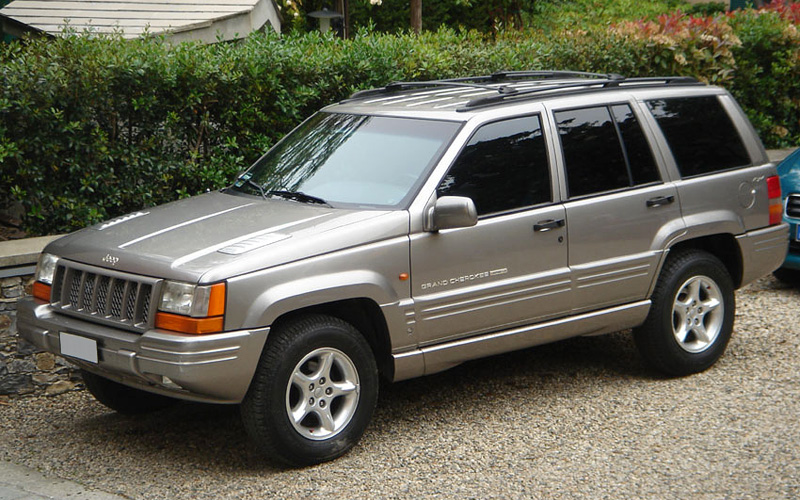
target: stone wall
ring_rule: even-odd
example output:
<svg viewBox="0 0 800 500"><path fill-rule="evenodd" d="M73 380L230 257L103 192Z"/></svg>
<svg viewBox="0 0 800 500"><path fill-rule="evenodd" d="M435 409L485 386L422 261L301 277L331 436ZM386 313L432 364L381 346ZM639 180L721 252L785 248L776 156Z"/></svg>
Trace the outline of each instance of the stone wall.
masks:
<svg viewBox="0 0 800 500"><path fill-rule="evenodd" d="M33 276L0 278L0 404L12 397L31 395L55 395L80 388L80 377L77 369L62 358L42 351L18 336L16 325L17 300L31 292Z"/></svg>

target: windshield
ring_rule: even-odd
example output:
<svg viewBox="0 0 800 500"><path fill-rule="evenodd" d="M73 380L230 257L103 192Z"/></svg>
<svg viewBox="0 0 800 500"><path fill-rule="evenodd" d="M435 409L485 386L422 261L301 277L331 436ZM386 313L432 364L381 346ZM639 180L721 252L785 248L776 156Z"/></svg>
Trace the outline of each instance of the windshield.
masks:
<svg viewBox="0 0 800 500"><path fill-rule="evenodd" d="M278 195L298 201L314 200L334 205L396 207L406 204L423 180L424 174L440 156L460 126L455 122L328 113L320 112L310 118L270 150L234 183L235 189L266 195ZM286 193L298 193L294 198Z"/></svg>

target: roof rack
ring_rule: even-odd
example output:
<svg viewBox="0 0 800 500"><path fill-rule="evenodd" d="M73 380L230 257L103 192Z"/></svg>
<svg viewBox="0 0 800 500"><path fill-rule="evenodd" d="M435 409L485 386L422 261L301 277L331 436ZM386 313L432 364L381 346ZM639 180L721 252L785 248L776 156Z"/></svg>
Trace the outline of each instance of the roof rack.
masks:
<svg viewBox="0 0 800 500"><path fill-rule="evenodd" d="M493 81L515 79L544 79L565 78L584 77L599 78L613 80L620 80L626 78L621 75L612 73L606 74L589 72L569 71L546 70L538 71L528 71L502 71L493 73L488 77Z"/></svg>
<svg viewBox="0 0 800 500"><path fill-rule="evenodd" d="M612 73L607 74L571 71L504 71L482 76L412 82L392 82L384 87L354 92L345 102L399 92L404 90L443 87L456 87L473 88L496 92L496 95L476 98L465 103L456 111L465 111L501 103L508 99L514 99L544 94L550 95L564 93L572 93L633 86L703 85L693 77L674 76L664 77L647 77L627 78L621 75ZM526 88L521 90L512 86L514 83L527 81L543 82L535 88ZM554 82L550 83L545 80L570 79L570 81Z"/></svg>
<svg viewBox="0 0 800 500"><path fill-rule="evenodd" d="M359 91L352 94L346 101L359 99L378 95L388 93L417 88L450 87L457 87L474 88L486 90L496 91L501 94L508 92L514 93L516 90L510 87L504 86L496 86L474 83L489 77L477 77L475 78L461 78L411 82L397 81L388 84L384 87Z"/></svg>
<svg viewBox="0 0 800 500"><path fill-rule="evenodd" d="M513 93L517 93L516 89L506 86L495 86L475 83L471 83L474 79L466 79L451 79L413 82L393 82L388 84L384 87L376 89L371 89L357 92L351 95L350 99L355 99L373 96L379 94L387 93L415 88L427 88L444 86L447 87L461 87L495 91L500 94Z"/></svg>
<svg viewBox="0 0 800 500"><path fill-rule="evenodd" d="M515 80L538 80L560 78L572 78L579 77L586 78L625 79L622 75L571 71L501 71L488 75L424 81L400 81L392 82L381 88L369 89L355 92L346 100L358 99L415 88L450 87L462 87L496 91L500 94L514 94L518 91L512 87L492 85L478 82L487 82L496 83Z"/></svg>
<svg viewBox="0 0 800 500"><path fill-rule="evenodd" d="M618 78L599 79L595 80L587 79L586 81L576 82L556 83L552 85L543 85L537 88L522 90L510 94L484 97L472 100L457 110L464 111L500 103L511 97L520 98L537 94L549 93L549 94L570 92L593 91L604 89L617 89L621 87L702 85L703 83L692 77L673 76L667 77L650 77L628 78L611 75Z"/></svg>

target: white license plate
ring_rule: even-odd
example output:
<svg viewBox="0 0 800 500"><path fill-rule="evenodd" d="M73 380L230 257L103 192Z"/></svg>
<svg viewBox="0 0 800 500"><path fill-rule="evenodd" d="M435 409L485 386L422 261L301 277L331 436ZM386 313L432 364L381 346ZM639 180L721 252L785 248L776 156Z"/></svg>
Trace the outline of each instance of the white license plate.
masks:
<svg viewBox="0 0 800 500"><path fill-rule="evenodd" d="M98 356L97 343L95 340L63 332L59 332L61 349L61 354L98 364Z"/></svg>

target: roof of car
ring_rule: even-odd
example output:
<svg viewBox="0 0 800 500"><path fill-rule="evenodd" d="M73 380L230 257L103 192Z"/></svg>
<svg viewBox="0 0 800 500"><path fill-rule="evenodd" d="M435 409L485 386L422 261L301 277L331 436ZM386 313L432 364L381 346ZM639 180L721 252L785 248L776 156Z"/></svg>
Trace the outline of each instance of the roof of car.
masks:
<svg viewBox="0 0 800 500"><path fill-rule="evenodd" d="M415 82L393 82L384 87L356 92L349 98L335 105L362 110L367 108L376 111L431 111L470 112L489 107L538 99L582 93L592 93L607 90L685 86L705 86L695 78L674 76L665 77L627 78L620 75L562 71L528 71L524 72L502 72L489 75L452 79Z"/></svg>

